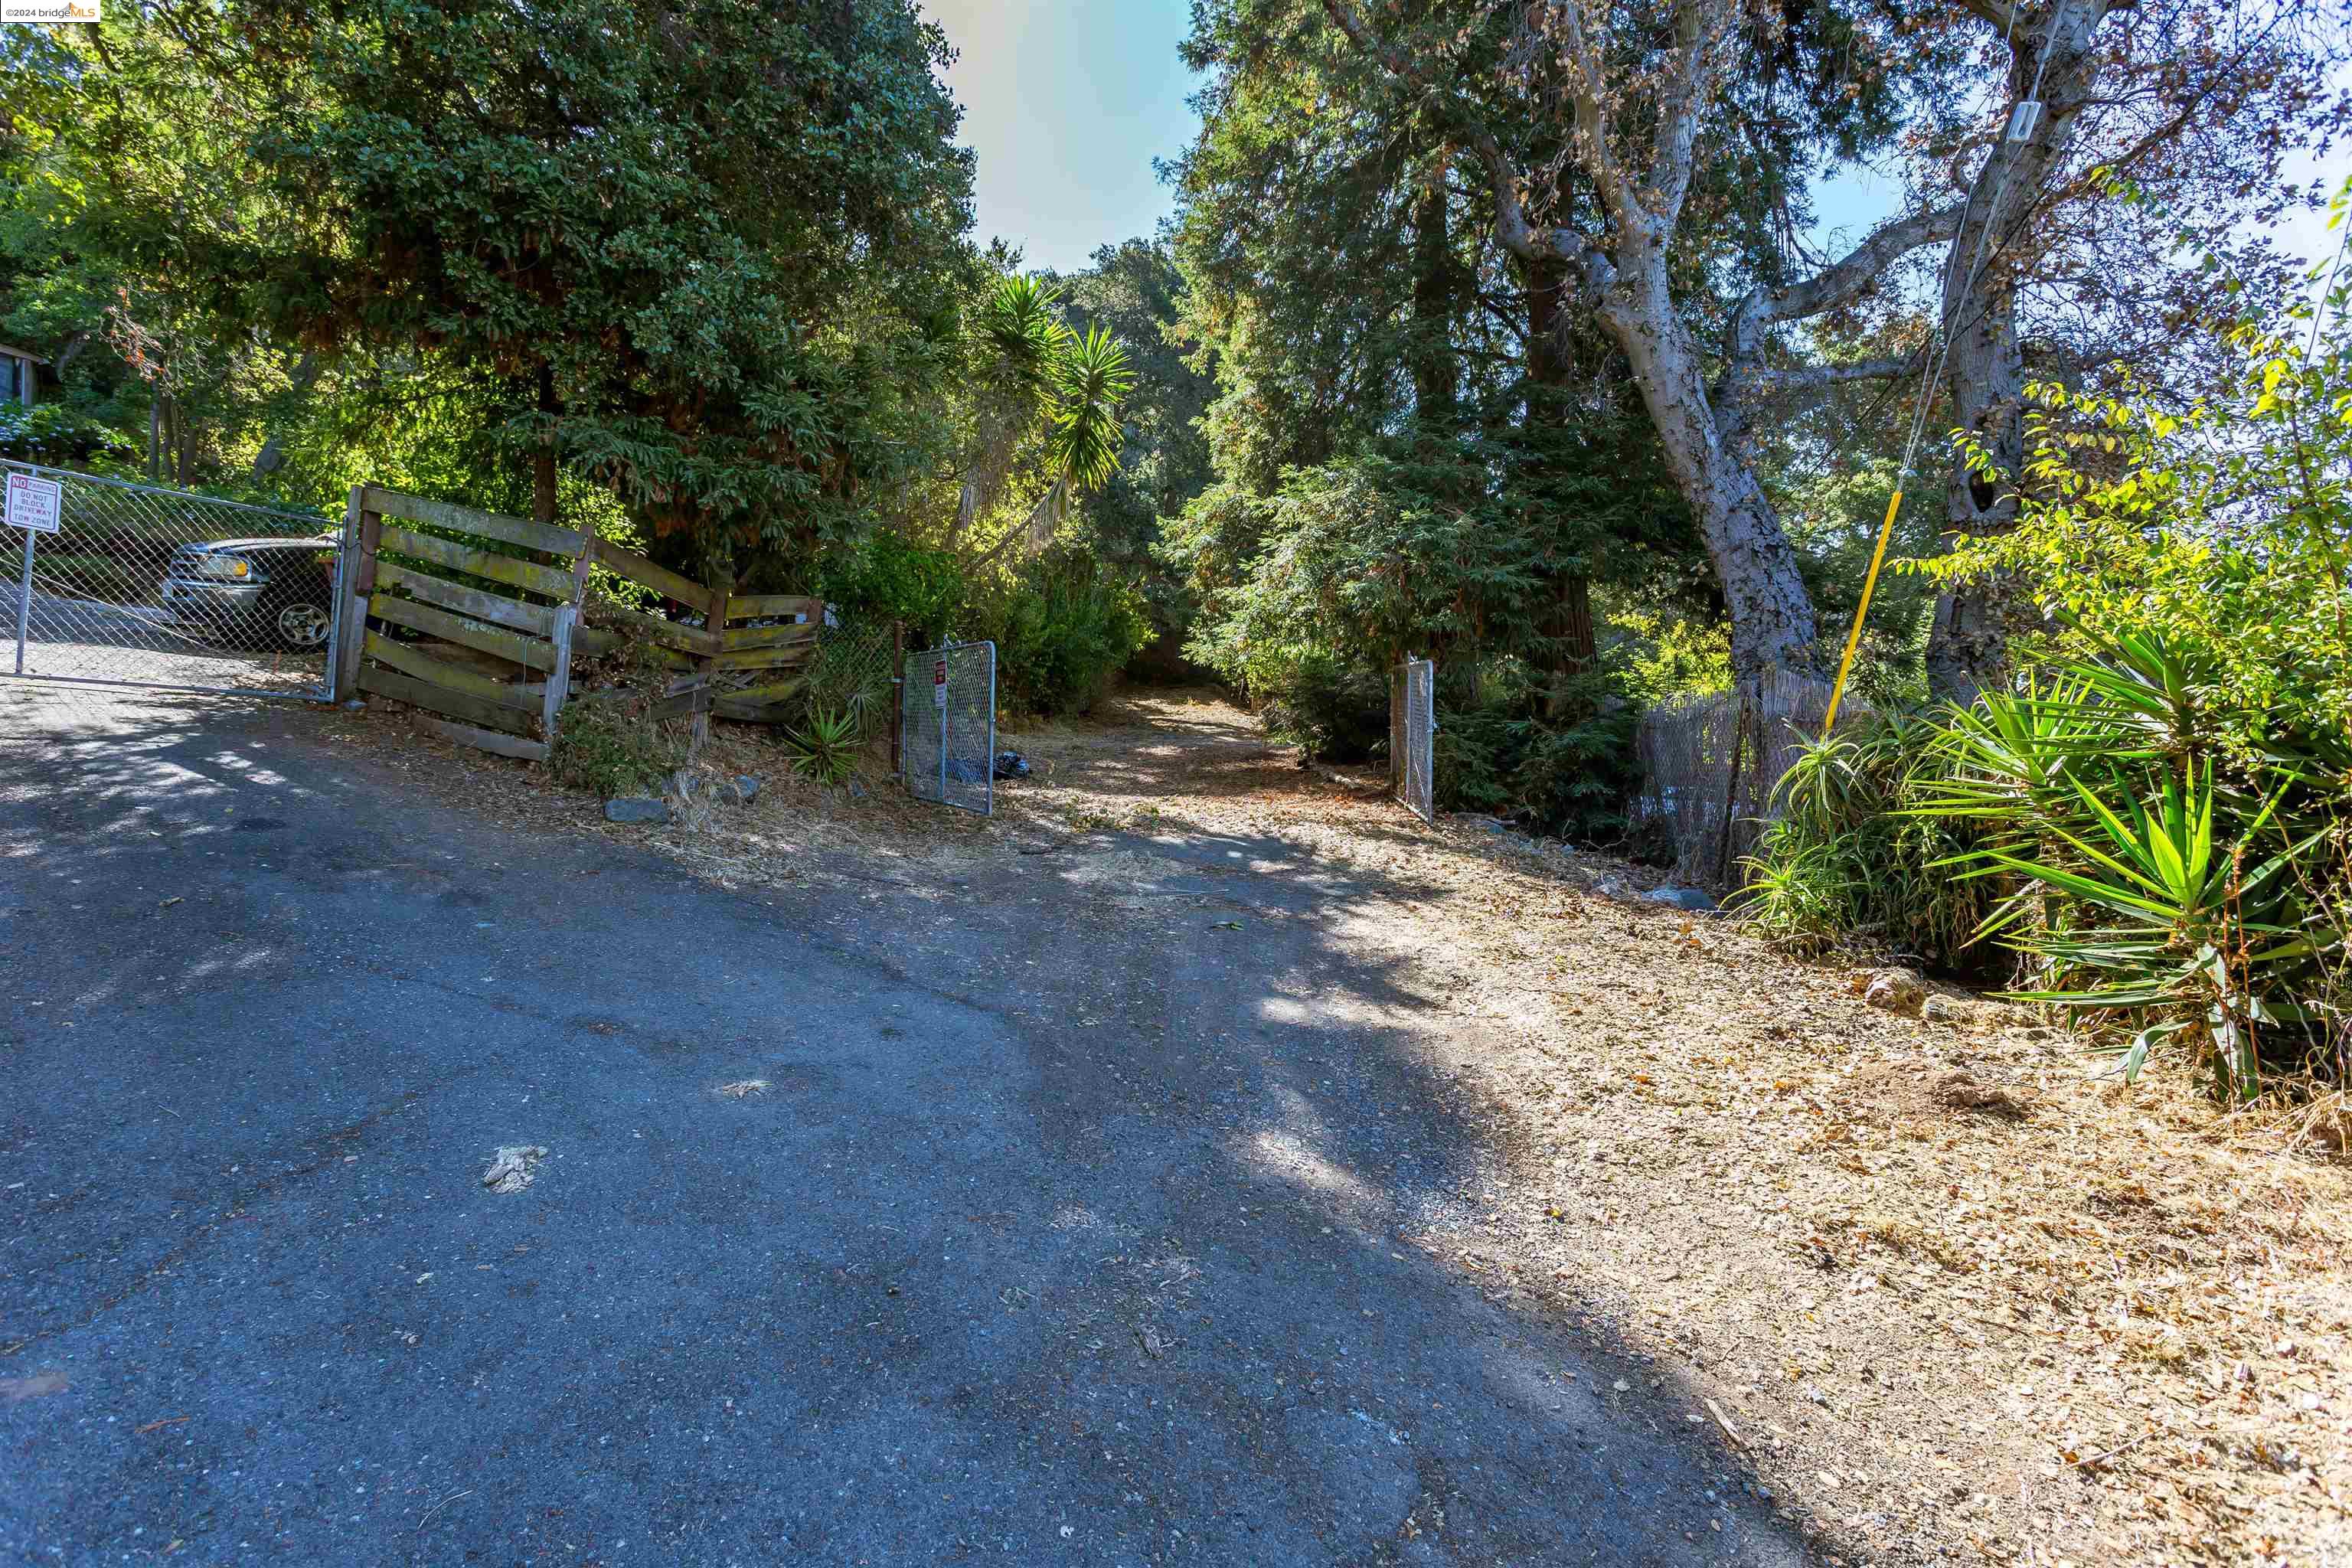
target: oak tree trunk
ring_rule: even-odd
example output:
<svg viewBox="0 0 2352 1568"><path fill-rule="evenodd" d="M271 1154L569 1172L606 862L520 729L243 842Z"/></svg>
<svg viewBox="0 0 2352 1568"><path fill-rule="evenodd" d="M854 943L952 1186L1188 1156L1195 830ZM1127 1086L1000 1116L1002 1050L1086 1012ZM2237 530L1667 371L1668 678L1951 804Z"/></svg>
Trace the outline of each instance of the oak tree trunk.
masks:
<svg viewBox="0 0 2352 1568"><path fill-rule="evenodd" d="M1751 689L1781 670L1812 671L1817 664L1815 616L1792 543L1754 473L1729 444L1712 410L1701 356L1670 294L1664 247L1654 244L1622 258L1619 272L1603 294L1598 318L1628 359L1676 488L1691 510L1727 604L1734 676Z"/></svg>
<svg viewBox="0 0 2352 1568"><path fill-rule="evenodd" d="M1997 534L2015 526L2024 452L2023 416L2024 363L2016 326L2016 253L2030 243L2032 217L2073 140L2074 121L2092 99L2098 69L2094 36L2114 0L2058 0L2035 26L2020 28L2011 40L2009 100L2039 99L2042 108L2030 137L2014 142L2000 132L1970 184L1965 216L1948 263L1942 308L1949 342L1945 379L1951 411L1940 428L1965 430L1994 461L1999 479L1970 472L1960 453L1953 452L1946 473L1945 543ZM1938 597L1925 661L1931 689L1937 696L1964 700L2006 676L2006 644L2020 617L2014 584L1998 578L1977 580Z"/></svg>

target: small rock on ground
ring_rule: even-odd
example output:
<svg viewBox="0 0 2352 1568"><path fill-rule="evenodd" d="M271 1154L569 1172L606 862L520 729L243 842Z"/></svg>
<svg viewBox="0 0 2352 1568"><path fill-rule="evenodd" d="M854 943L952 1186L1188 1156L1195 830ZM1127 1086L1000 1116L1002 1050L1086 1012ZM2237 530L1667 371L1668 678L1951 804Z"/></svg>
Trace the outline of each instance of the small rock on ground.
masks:
<svg viewBox="0 0 2352 1568"><path fill-rule="evenodd" d="M1868 1006L1916 1018L1922 1013L1927 995L1924 981L1917 973L1908 969L1892 968L1860 973L1855 977L1853 989L1859 991Z"/></svg>
<svg viewBox="0 0 2352 1568"><path fill-rule="evenodd" d="M521 1191L534 1181L538 1163L547 1155L549 1150L541 1146L502 1146L494 1151L492 1161L482 1178L482 1184L495 1194L509 1194Z"/></svg>
<svg viewBox="0 0 2352 1568"><path fill-rule="evenodd" d="M1716 901L1703 890L1697 889L1667 886L1652 889L1641 895L1644 900L1664 904L1691 912L1713 912L1717 907Z"/></svg>
<svg viewBox="0 0 2352 1568"><path fill-rule="evenodd" d="M604 816L608 821L627 824L645 823L666 824L671 820L670 807L659 797L617 797L604 803Z"/></svg>

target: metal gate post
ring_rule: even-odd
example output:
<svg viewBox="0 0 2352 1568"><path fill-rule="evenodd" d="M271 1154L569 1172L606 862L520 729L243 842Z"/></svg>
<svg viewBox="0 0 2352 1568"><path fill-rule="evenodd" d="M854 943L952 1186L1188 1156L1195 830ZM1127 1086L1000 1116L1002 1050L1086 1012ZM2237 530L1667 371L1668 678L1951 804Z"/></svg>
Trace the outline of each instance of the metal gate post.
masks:
<svg viewBox="0 0 2352 1568"><path fill-rule="evenodd" d="M25 673L26 653L28 632L29 608L34 579L36 529L26 528L16 616L15 673L19 676Z"/></svg>

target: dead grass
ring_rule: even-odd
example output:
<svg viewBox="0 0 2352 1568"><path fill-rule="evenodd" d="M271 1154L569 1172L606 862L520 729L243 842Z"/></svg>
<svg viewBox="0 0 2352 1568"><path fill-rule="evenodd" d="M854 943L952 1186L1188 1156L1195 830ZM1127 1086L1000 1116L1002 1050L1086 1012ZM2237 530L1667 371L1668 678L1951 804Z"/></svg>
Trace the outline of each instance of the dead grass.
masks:
<svg viewBox="0 0 2352 1568"><path fill-rule="evenodd" d="M1476 1233L1423 1237L1424 1248L1533 1309L1593 1318L1672 1368L1735 1429L1778 1501L1869 1562L2318 1563L2352 1561L2352 1214L2346 1098L2224 1115L2176 1076L2126 1085L2064 1036L2020 1012L1946 991L1948 1016L1910 1019L1866 1008L1842 965L1792 963L1724 922L1599 896L1600 879L1653 883L1635 868L1456 823L1426 826L1356 782L1303 770L1226 704L1196 693L1139 697L1094 722L1006 735L1036 775L1005 790L994 822L914 804L871 772L864 798L798 783L759 732L721 725L711 765L766 780L760 800L693 829L612 828L517 764L403 740L403 764L457 782L471 804L664 847L722 882L840 879L924 889L983 861L1013 874L1025 853L1083 850L1102 829L1255 838L1391 893L1349 917L1345 939L1394 963L1423 1005L1425 1054L1467 1089L1510 1173Z"/></svg>

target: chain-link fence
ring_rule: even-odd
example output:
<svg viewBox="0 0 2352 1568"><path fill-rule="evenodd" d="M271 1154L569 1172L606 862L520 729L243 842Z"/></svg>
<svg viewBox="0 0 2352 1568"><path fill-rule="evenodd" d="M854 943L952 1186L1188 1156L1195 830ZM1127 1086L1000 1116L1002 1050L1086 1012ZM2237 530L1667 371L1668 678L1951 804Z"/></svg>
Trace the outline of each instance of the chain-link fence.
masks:
<svg viewBox="0 0 2352 1568"><path fill-rule="evenodd" d="M986 815L992 813L995 755L995 645L992 642L950 644L926 652L907 652L901 699L903 771L909 792L917 797Z"/></svg>
<svg viewBox="0 0 2352 1568"><path fill-rule="evenodd" d="M1802 743L1819 736L1827 710L1829 684L1799 675L1779 674L1748 691L1697 696L1655 704L1644 714L1636 733L1636 750L1643 782L1635 804L1636 820L1664 823L1676 844L1678 877L1696 884L1722 885L1737 879L1740 859L1751 851L1772 811L1772 794ZM1870 710L1849 692L1840 710L1841 724L1864 718Z"/></svg>
<svg viewBox="0 0 2352 1568"><path fill-rule="evenodd" d="M887 739L898 715L895 682L901 633L894 621L842 620L829 605L807 659L782 683L774 669L727 671L716 679L716 694L723 699L740 691L790 684L794 689L776 706L774 721L796 724L814 711L855 721L861 742L876 745Z"/></svg>
<svg viewBox="0 0 2352 1568"><path fill-rule="evenodd" d="M1425 821L1433 821L1434 666L1432 660L1407 660L1402 668L1391 712L1391 741L1399 799Z"/></svg>
<svg viewBox="0 0 2352 1568"><path fill-rule="evenodd" d="M326 518L0 459L0 470L58 488L58 529L53 533L0 526L0 580L8 584L6 633L14 641L0 673L62 681L329 699L341 576L341 529Z"/></svg>

